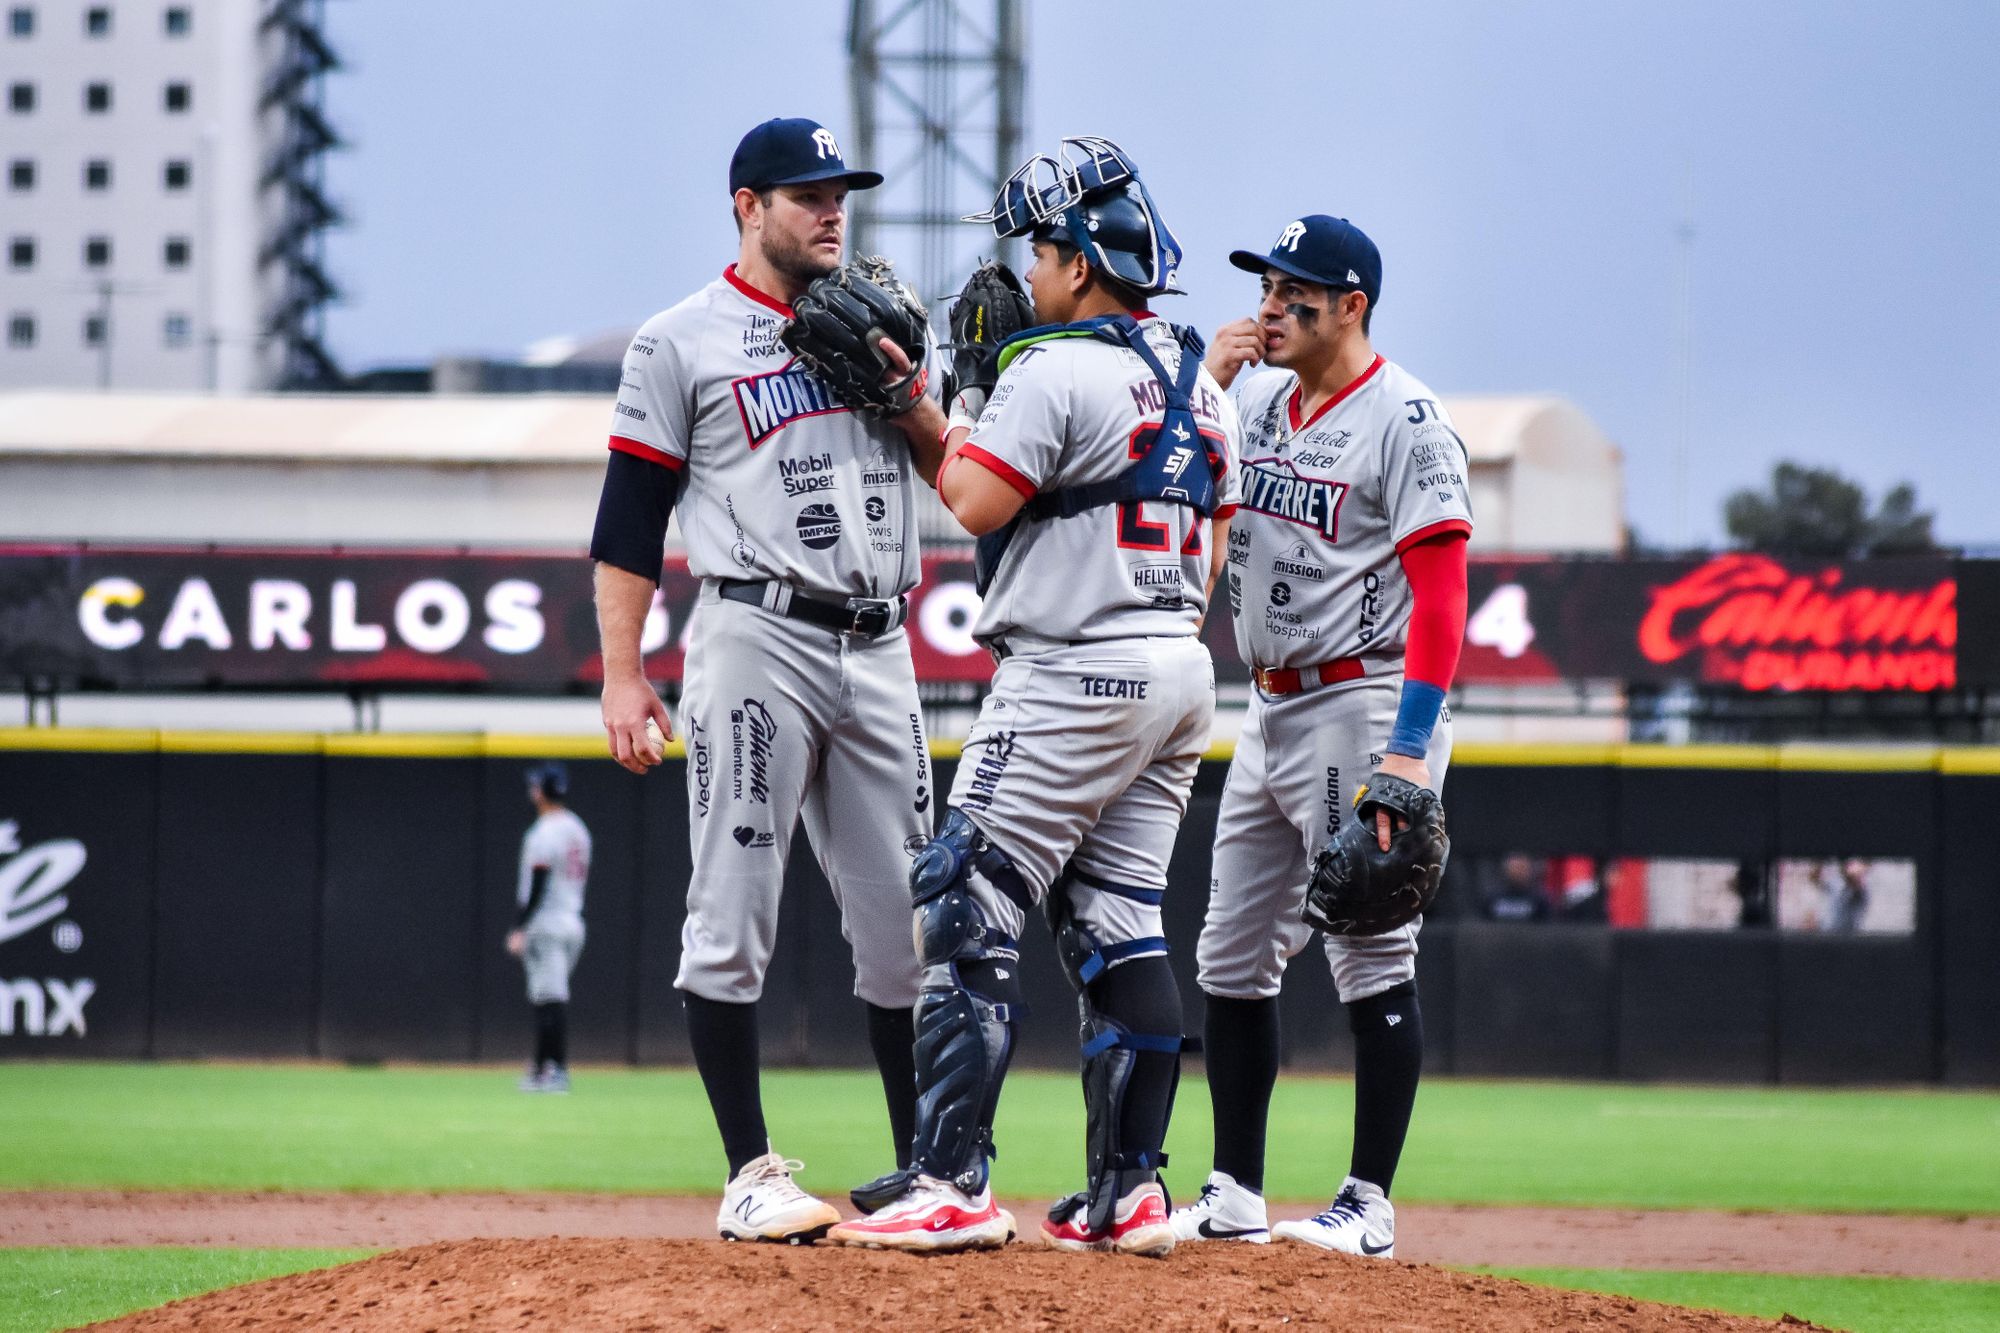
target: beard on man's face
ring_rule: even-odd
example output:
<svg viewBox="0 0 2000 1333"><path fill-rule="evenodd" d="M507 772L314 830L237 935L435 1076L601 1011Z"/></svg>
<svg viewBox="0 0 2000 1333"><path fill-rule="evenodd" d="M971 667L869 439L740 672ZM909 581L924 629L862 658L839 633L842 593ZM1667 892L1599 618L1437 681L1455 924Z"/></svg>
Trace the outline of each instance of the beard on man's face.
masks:
<svg viewBox="0 0 2000 1333"><path fill-rule="evenodd" d="M835 271L840 265L840 257L824 255L805 240L767 228L762 234L762 247L765 260L776 270L795 282L805 284Z"/></svg>

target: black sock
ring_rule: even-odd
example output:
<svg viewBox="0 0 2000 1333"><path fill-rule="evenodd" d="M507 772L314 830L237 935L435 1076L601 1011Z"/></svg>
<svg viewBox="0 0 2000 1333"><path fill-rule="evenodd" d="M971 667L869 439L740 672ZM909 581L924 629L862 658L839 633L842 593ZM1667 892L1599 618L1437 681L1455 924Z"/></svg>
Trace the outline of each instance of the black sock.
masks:
<svg viewBox="0 0 2000 1333"><path fill-rule="evenodd" d="M1390 1192L1408 1128L1420 1077L1423 1052L1422 1020L1414 979L1347 1006L1356 1046L1354 1135L1350 1174Z"/></svg>
<svg viewBox="0 0 2000 1333"><path fill-rule="evenodd" d="M1204 1055L1212 1105L1214 1145L1213 1170L1228 1174L1246 1188L1262 1192L1269 1106L1280 1063L1280 1027L1277 997L1246 999L1206 995Z"/></svg>
<svg viewBox="0 0 2000 1333"><path fill-rule="evenodd" d="M683 997L691 1048L723 1141L732 1178L746 1164L770 1151L761 1101L756 1004L716 1002L685 991Z"/></svg>
<svg viewBox="0 0 2000 1333"><path fill-rule="evenodd" d="M909 1008L891 1008L867 1004L868 1038L883 1082L897 1169L908 1167L915 1126L916 1103L915 1035L913 1010Z"/></svg>
<svg viewBox="0 0 2000 1333"><path fill-rule="evenodd" d="M1162 955L1134 959L1104 971L1089 984L1099 1012L1135 1034L1178 1037L1183 1033L1181 998L1167 958ZM1178 1078L1179 1052L1137 1051L1127 1087L1120 1126L1120 1140L1126 1152L1149 1151L1157 1155L1162 1150ZM1133 1182L1128 1178L1122 1187L1128 1190Z"/></svg>
<svg viewBox="0 0 2000 1333"><path fill-rule="evenodd" d="M538 1071L554 1066L566 1066L566 1042L565 1005L557 1001L535 1005L536 1033L535 1064Z"/></svg>

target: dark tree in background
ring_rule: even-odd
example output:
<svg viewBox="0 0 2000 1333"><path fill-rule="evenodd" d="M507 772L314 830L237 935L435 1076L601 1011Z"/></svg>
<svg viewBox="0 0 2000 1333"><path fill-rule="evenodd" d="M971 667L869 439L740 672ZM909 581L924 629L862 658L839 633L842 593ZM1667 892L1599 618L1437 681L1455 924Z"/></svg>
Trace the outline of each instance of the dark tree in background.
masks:
<svg viewBox="0 0 2000 1333"><path fill-rule="evenodd" d="M1767 490L1741 489L1728 496L1724 506L1725 525L1731 540L1740 548L1771 554L1829 558L1915 554L1938 550L1932 531L1934 513L1918 511L1914 488L1908 483L1896 485L1871 511L1863 487L1832 470L1781 461L1775 468Z"/></svg>

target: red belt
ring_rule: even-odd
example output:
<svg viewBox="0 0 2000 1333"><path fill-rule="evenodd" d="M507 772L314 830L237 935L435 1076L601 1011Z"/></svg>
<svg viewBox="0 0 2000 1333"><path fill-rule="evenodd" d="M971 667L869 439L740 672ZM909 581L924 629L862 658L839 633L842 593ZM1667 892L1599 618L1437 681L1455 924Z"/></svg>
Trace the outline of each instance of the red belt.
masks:
<svg viewBox="0 0 2000 1333"><path fill-rule="evenodd" d="M1300 668L1256 669L1253 674L1257 685L1266 695L1281 696L1294 694L1319 687L1361 678L1365 675L1364 664L1360 658L1348 657Z"/></svg>

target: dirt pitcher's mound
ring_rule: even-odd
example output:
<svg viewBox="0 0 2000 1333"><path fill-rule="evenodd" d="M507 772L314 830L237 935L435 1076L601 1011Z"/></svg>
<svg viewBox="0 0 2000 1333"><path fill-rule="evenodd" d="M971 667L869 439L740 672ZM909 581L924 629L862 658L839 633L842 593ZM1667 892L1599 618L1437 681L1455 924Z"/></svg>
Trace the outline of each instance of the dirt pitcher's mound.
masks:
<svg viewBox="0 0 2000 1333"><path fill-rule="evenodd" d="M1587 1293L1561 1291L1409 1264L1326 1255L1293 1245L1185 1247L1164 1261L1058 1253L1018 1244L996 1253L927 1258L829 1247L795 1248L702 1241L474 1240L397 1251L339 1268L272 1280L175 1303L103 1326L131 1330L223 1330L320 1328L436 1331L483 1329L790 1331L863 1328L1074 1329L1104 1324L1143 1329L1371 1328L1405 1330L1771 1330L1774 1323Z"/></svg>

